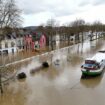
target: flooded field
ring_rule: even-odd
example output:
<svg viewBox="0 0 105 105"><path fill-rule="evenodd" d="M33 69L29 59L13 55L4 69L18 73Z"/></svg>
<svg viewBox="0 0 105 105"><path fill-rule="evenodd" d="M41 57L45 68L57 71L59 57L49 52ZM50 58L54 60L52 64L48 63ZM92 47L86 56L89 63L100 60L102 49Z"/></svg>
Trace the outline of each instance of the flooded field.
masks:
<svg viewBox="0 0 105 105"><path fill-rule="evenodd" d="M83 44L79 44L57 50L37 56L28 62L22 64L16 68L16 66L13 68L18 69L18 73L22 72L26 72L27 78L22 80L17 80L15 77L15 79L10 81L10 82L3 85L3 89L4 93L0 95L0 105L104 105L105 101L104 96L105 98L105 76L104 71L102 75L93 78L81 79L81 71L80 69L81 65L85 59L85 58L90 57L91 57L98 51L102 49L105 49L105 41L104 39L100 39L92 42L86 42ZM36 73L31 74L30 72L33 68L34 69L40 65L43 61L47 61L50 63L50 67L46 69L40 69L35 72ZM59 60L59 64L54 63L58 58Z"/></svg>

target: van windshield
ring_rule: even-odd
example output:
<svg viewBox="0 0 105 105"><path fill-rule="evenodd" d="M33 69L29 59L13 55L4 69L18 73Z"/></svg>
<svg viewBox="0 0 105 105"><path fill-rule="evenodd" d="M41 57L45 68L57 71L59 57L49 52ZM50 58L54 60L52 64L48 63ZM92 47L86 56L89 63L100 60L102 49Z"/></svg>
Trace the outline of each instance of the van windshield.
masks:
<svg viewBox="0 0 105 105"><path fill-rule="evenodd" d="M97 65L95 64L84 64L84 67L91 68L91 67L95 67Z"/></svg>

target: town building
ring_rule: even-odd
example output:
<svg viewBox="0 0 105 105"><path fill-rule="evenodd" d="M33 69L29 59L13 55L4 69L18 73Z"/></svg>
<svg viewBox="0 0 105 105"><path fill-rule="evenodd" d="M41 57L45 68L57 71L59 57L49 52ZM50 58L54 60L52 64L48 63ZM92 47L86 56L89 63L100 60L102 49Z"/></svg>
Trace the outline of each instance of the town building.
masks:
<svg viewBox="0 0 105 105"><path fill-rule="evenodd" d="M20 49L23 49L23 38L21 37L15 37L17 36L12 34L10 35L5 35L4 37L0 42L0 54L5 53L9 54L10 53L14 53L18 51L20 51Z"/></svg>
<svg viewBox="0 0 105 105"><path fill-rule="evenodd" d="M32 50L39 50L45 47L46 45L46 36L44 34L40 33L33 33L31 34L25 35L24 38L24 49L29 50L29 49Z"/></svg>

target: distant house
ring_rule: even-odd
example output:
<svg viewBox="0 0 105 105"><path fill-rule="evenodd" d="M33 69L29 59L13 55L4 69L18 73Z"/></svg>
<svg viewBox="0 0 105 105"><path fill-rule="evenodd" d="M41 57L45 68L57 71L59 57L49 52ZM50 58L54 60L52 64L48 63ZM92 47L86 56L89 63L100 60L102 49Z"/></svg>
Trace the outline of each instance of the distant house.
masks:
<svg viewBox="0 0 105 105"><path fill-rule="evenodd" d="M40 33L34 33L30 35L25 35L24 38L24 46L26 50L30 49L34 50L35 49L40 49L45 47L46 45L46 36L44 34Z"/></svg>
<svg viewBox="0 0 105 105"><path fill-rule="evenodd" d="M23 41L23 37L21 36L17 37L17 35L15 33L14 31L14 33L6 35L1 38L0 45L0 55L3 51L3 53L12 53L23 50L24 45Z"/></svg>
<svg viewBox="0 0 105 105"><path fill-rule="evenodd" d="M5 38L1 40L0 43L0 54L3 53L13 53L17 51L16 40L17 39L13 36L11 35L7 35L4 37Z"/></svg>

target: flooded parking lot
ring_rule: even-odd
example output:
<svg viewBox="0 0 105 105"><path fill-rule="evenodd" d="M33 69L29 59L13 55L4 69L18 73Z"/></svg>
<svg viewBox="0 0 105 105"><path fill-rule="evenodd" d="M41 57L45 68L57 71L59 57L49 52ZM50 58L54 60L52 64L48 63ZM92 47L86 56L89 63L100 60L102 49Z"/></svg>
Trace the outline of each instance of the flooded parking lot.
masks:
<svg viewBox="0 0 105 105"><path fill-rule="evenodd" d="M49 53L43 54L39 56L37 56L27 63L23 64L18 67L18 72L25 72L27 76L27 78L22 80L19 80L15 79L8 84L4 85L3 86L4 93L0 96L0 105L104 105L105 101L104 96L105 98L105 90L104 92L105 86L105 76L104 71L102 75L93 78L81 79L81 71L80 69L81 65L85 59L85 58L90 57L92 57L96 52L102 49L105 49L105 42L103 39L99 39L92 42L86 42L83 44L79 44L72 46L60 49L61 50L55 50ZM42 69L38 70L33 74L30 73L31 70L34 69L40 65L43 61L47 61L50 63L50 67L46 69ZM56 59L60 59L59 65L55 64Z"/></svg>

